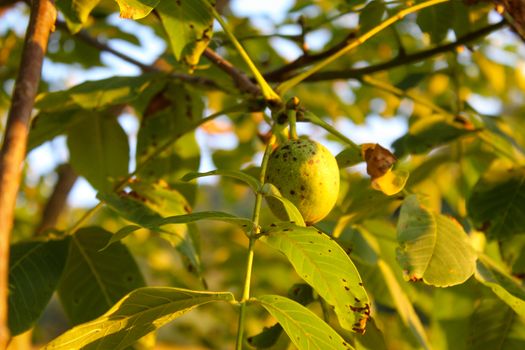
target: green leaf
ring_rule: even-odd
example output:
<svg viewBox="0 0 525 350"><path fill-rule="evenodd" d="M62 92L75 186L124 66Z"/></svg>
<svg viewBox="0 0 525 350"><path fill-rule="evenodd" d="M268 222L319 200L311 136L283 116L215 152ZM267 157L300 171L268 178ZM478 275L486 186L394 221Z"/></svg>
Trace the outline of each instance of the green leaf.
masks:
<svg viewBox="0 0 525 350"><path fill-rule="evenodd" d="M47 111L61 110L75 106L79 106L87 110L98 109L109 106L130 103L136 99L144 95L150 95L157 92L159 88L164 84L164 75L157 73L146 73L139 76L123 77L116 76L106 79L94 81L87 81L81 84L75 86L68 90L53 92L37 96L36 108Z"/></svg>
<svg viewBox="0 0 525 350"><path fill-rule="evenodd" d="M287 215L290 221L300 226L306 226L302 215L295 205L289 200L281 195L277 187L270 183L265 183L261 191L261 192L265 197L268 202L274 201L273 205L276 209L278 202L282 207L282 208Z"/></svg>
<svg viewBox="0 0 525 350"><path fill-rule="evenodd" d="M486 257L481 256L477 263L475 275L476 279L484 285L492 290L494 294L515 311L519 315L525 319L525 289L522 285L521 281L509 275L499 268Z"/></svg>
<svg viewBox="0 0 525 350"><path fill-rule="evenodd" d="M32 327L44 310L56 288L65 265L69 244L69 238L59 240L33 241L16 243L10 247L9 268L8 313L8 324L11 335L15 336L24 332Z"/></svg>
<svg viewBox="0 0 525 350"><path fill-rule="evenodd" d="M491 350L495 349L502 350L524 349L525 345L525 319L513 312L513 310L495 298L483 298L471 318L470 334L468 338L467 350Z"/></svg>
<svg viewBox="0 0 525 350"><path fill-rule="evenodd" d="M255 193L261 188L261 184L257 179L250 175L244 172L236 170L217 169L209 172L201 173L195 172L189 173L182 177L182 181L190 181L199 177L214 176L218 175L227 177L235 179L243 182L249 186Z"/></svg>
<svg viewBox="0 0 525 350"><path fill-rule="evenodd" d="M422 31L430 35L432 43L439 43L445 39L448 31L452 26L454 19L454 10L450 3L443 3L445 4L440 4L421 10L418 14L417 19L417 23L420 27Z"/></svg>
<svg viewBox="0 0 525 350"><path fill-rule="evenodd" d="M343 168L352 166L364 161L361 153L361 149L356 147L349 147L340 152L336 157L336 160L340 169L344 169Z"/></svg>
<svg viewBox="0 0 525 350"><path fill-rule="evenodd" d="M486 232L487 236L491 239L507 239L516 234L525 233L525 168L514 168L508 169L501 168L497 169L493 169L485 173L472 189L471 195L467 202L467 211L474 224L478 229Z"/></svg>
<svg viewBox="0 0 525 350"><path fill-rule="evenodd" d="M329 304L334 306L334 310L343 328L359 332L363 332L370 310L369 300L356 267L342 248L333 240L325 234L312 227L302 227L286 222L280 222L262 230L264 234L261 240L284 254L288 259L300 277L313 287L320 296Z"/></svg>
<svg viewBox="0 0 525 350"><path fill-rule="evenodd" d="M465 126L459 123L448 121L445 117L438 115L433 115L418 119L412 123L407 134L396 140L393 145L397 157L409 154L419 154L429 151L435 147L446 143L473 132L476 131Z"/></svg>
<svg viewBox="0 0 525 350"><path fill-rule="evenodd" d="M410 300L399 284L390 266L384 261L380 259L377 263L377 265L394 303L396 309L403 323L413 334L423 349L432 349L429 343L423 326L420 319L415 310Z"/></svg>
<svg viewBox="0 0 525 350"><path fill-rule="evenodd" d="M381 23L386 11L386 7L382 0L375 0L377 1L372 1L367 4L363 9L360 14L359 19L359 28L361 33L365 33L376 26Z"/></svg>
<svg viewBox="0 0 525 350"><path fill-rule="evenodd" d="M95 6L97 6L100 0L57 0L56 3L57 8L64 14L68 27L72 33L78 32L84 25L87 21L89 15Z"/></svg>
<svg viewBox="0 0 525 350"><path fill-rule="evenodd" d="M60 299L66 313L73 324L85 322L101 315L125 295L134 289L146 285L136 263L127 248L121 243L114 244L101 253L100 250L113 235L99 227L87 227L79 230L72 236L68 259L64 273L59 285L58 291Z"/></svg>
<svg viewBox="0 0 525 350"><path fill-rule="evenodd" d="M178 1L166 0L162 0L157 8L161 21L168 36L171 48L177 61L183 60L192 67L198 64L199 59L202 53L206 48L213 34L213 15L205 1L207 0L198 0L190 1L182 0Z"/></svg>
<svg viewBox="0 0 525 350"><path fill-rule="evenodd" d="M76 124L84 120L92 117L93 112L79 109L67 109L63 111L41 112L32 120L28 143L28 152L47 141L51 140L57 136L65 133Z"/></svg>
<svg viewBox="0 0 525 350"><path fill-rule="evenodd" d="M253 300L259 303L279 322L293 343L300 350L307 349L311 350L316 349L322 350L335 349L354 349L342 337L310 310L296 302L284 297L276 295L265 295Z"/></svg>
<svg viewBox="0 0 525 350"><path fill-rule="evenodd" d="M422 206L414 194L406 198L402 206L397 227L400 246L398 253L398 259L406 274L405 279L414 281L422 279L425 283L440 287L445 287L462 283L468 279L474 272L477 255L467 241L467 237L461 225L451 218L430 211Z"/></svg>
<svg viewBox="0 0 525 350"><path fill-rule="evenodd" d="M247 341L250 346L260 349L269 348L275 345L281 335L283 330L282 326L278 322L272 326L264 328L262 332L254 336L248 337Z"/></svg>
<svg viewBox="0 0 525 350"><path fill-rule="evenodd" d="M128 175L129 155L129 146L127 136L117 120L112 116L100 113L93 112L90 118L84 118L73 126L69 128L67 141L70 154L70 163L77 173L85 177L90 184L96 189L103 192L112 192L117 179Z"/></svg>
<svg viewBox="0 0 525 350"><path fill-rule="evenodd" d="M120 10L120 17L124 18L135 19L140 19L146 17L158 4L160 0L116 0L119 6Z"/></svg>
<svg viewBox="0 0 525 350"><path fill-rule="evenodd" d="M255 225L250 219L238 217L227 213L215 211L204 211L195 213L168 217L151 220L147 220L147 227L157 231L161 226L169 224L181 224L194 222L202 220L220 221L223 222L236 224L246 229L249 229ZM134 225L130 225L122 228L113 235L107 244L103 249L104 249L113 243L121 240L142 227Z"/></svg>
<svg viewBox="0 0 525 350"><path fill-rule="evenodd" d="M123 298L101 317L73 328L60 336L45 346L44 350L73 349L110 349L117 350L125 348L149 333L198 306L215 301L224 301L229 302L234 301L233 294L226 292L206 292L194 291L176 288L160 287L147 287L134 290Z"/></svg>

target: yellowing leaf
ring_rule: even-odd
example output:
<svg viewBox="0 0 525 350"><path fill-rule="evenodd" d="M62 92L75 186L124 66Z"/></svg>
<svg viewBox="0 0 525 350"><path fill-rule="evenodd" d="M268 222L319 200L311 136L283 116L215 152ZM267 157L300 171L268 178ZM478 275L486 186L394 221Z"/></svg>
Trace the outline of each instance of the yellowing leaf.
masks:
<svg viewBox="0 0 525 350"><path fill-rule="evenodd" d="M116 0L119 6L120 10L120 16L123 18L136 19L140 19L145 17L156 7L160 0Z"/></svg>
<svg viewBox="0 0 525 350"><path fill-rule="evenodd" d="M381 191L385 194L390 196L399 193L405 186L409 176L409 172L405 170L395 170L389 169L386 174L380 177L376 178L372 180L372 187L377 190Z"/></svg>

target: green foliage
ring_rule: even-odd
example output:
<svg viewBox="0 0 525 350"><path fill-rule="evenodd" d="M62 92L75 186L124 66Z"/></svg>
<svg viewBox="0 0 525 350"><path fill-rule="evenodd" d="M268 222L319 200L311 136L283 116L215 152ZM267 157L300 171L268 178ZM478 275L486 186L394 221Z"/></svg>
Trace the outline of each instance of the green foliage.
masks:
<svg viewBox="0 0 525 350"><path fill-rule="evenodd" d="M485 1L294 0L282 16L263 20L241 16L228 1L186 0L56 0L60 21L51 37L27 145L29 157L23 169L11 244L9 286L9 328L14 336L32 328L37 347L48 349L90 349L151 348L154 339L160 347L240 348L305 349L519 349L525 344L525 212L525 119L525 57L517 34L498 30L511 24L512 11L505 10L506 21L495 23L494 5ZM280 189L266 181L284 180L283 189L298 179L267 177L271 151L291 137L296 118L299 136L326 145L336 157L340 182L333 209L317 204L315 214L330 212L313 227ZM96 190L99 204L88 210L71 197L69 210L52 222L53 239L36 236L53 209L54 197L65 198L60 177L41 164L49 158L63 163L66 157L72 168ZM0 31L0 115L6 117L24 43L20 28L7 20ZM106 76L115 55L143 71L135 76ZM269 208L277 202L286 214L276 218ZM142 54L149 47L164 50L157 58ZM24 13L23 4L14 8L15 18ZM11 9L0 6L0 16L10 16ZM333 172L318 175L333 184ZM55 290L64 312L51 299ZM12 127L1 118L0 132ZM66 321L74 327L59 335Z"/></svg>

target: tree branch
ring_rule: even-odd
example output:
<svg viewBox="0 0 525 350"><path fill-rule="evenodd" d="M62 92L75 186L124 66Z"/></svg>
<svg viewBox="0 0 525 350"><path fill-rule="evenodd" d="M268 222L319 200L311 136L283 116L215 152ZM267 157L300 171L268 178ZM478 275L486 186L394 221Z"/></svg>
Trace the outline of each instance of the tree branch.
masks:
<svg viewBox="0 0 525 350"><path fill-rule="evenodd" d="M208 47L204 52L204 56L226 73L230 75L238 89L242 92L248 93L256 96L261 94L260 88L249 79L246 74L238 69L231 63L222 57L214 51Z"/></svg>
<svg viewBox="0 0 525 350"><path fill-rule="evenodd" d="M13 226L14 209L16 202L16 198L20 183L22 164L25 157L27 139L31 114L41 75L42 64L48 42L49 35L54 26L56 11L52 0L33 0L31 7L31 12L21 59L18 76L16 81L7 121L3 143L0 152L0 349L6 348L9 337L7 321L8 274L10 234Z"/></svg>
<svg viewBox="0 0 525 350"><path fill-rule="evenodd" d="M58 178L52 193L46 203L42 215L41 221L35 231L35 235L40 235L47 229L55 227L59 217L65 206L69 194L78 177L78 176L69 164L62 164L57 168Z"/></svg>
<svg viewBox="0 0 525 350"><path fill-rule="evenodd" d="M420 61L452 50L459 46L466 44L477 39L485 36L505 26L507 22L503 20L499 22L479 29L465 35L454 42L438 46L431 49L425 50L418 52L397 57L389 61L374 65L361 68L353 69L319 72L309 77L304 81L314 82L331 80L359 78L365 75ZM289 79L292 75L275 76L272 71L271 76L264 76L272 82L280 82ZM297 68L301 68L305 65L298 65ZM307 65L313 62L309 62Z"/></svg>

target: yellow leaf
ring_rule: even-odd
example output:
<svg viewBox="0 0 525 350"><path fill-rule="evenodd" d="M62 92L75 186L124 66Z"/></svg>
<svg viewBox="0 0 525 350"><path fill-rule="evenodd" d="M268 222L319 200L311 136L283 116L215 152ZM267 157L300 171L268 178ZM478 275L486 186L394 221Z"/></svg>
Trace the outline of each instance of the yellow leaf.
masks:
<svg viewBox="0 0 525 350"><path fill-rule="evenodd" d="M405 170L394 170L390 169L382 176L376 178L372 180L372 187L377 190L382 192L387 195L390 196L394 195L400 192L405 186L409 176L409 172Z"/></svg>

